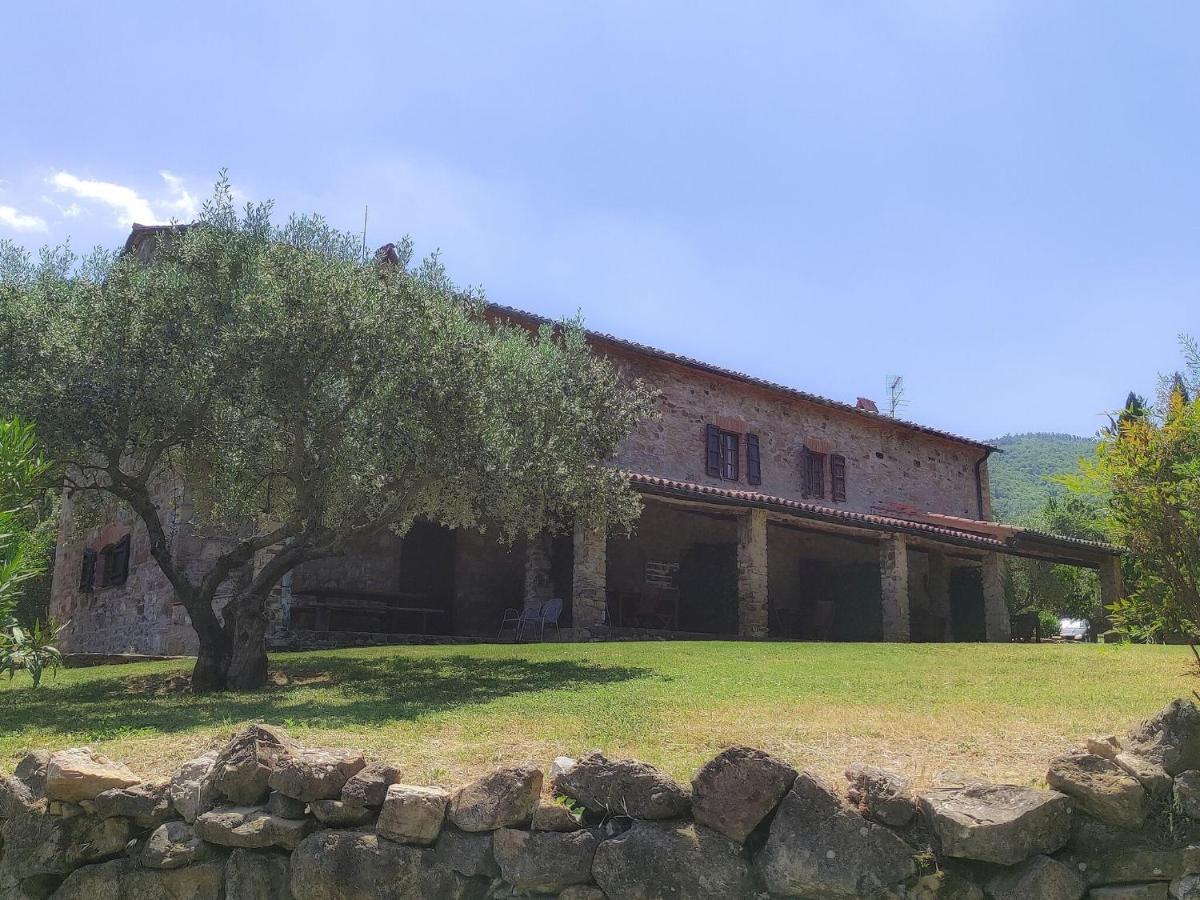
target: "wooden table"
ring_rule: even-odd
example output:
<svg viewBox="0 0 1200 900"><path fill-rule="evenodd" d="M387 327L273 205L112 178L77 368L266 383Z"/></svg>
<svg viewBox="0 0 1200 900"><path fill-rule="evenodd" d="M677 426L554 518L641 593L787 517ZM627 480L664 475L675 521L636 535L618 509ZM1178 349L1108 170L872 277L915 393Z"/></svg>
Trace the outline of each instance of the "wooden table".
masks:
<svg viewBox="0 0 1200 900"><path fill-rule="evenodd" d="M429 634L429 616L447 614L444 608L406 603L403 601L415 601L428 600L428 594L407 592L394 593L327 589L305 590L303 595L312 597L323 603L322 609L327 610L333 608L349 611L376 611L382 613L406 613L421 614L421 634ZM332 604L328 601L341 599L352 601L348 603ZM326 612L324 630L328 630L328 618Z"/></svg>

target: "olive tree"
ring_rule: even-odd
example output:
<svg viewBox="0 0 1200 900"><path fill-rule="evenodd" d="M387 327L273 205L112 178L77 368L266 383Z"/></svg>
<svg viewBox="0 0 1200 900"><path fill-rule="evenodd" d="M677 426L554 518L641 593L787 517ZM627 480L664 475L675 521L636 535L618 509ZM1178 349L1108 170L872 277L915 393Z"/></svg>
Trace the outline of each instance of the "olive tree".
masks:
<svg viewBox="0 0 1200 900"><path fill-rule="evenodd" d="M454 527L488 527L505 538L564 528L579 518L620 528L636 519L639 500L610 462L621 439L651 410L652 395L591 350L577 321L531 331L490 317L480 291L456 289L435 257L413 264L408 239L366 261L358 241L312 216L274 225L270 203L237 209L223 177L196 223L161 235L152 255L95 253L81 261L65 249L44 250L38 260L10 245L0 252L0 376L11 406L36 424L44 452L72 495L123 504L146 526L151 554L189 615L200 642L192 684L196 691L255 688L266 680L266 599L283 574L304 562L344 553L354 543L388 529L401 534L418 518ZM155 486L170 478L182 481L196 511L193 529L227 537L223 551L201 570L184 564L178 540L167 526ZM213 605L219 586L234 584L233 599L219 612Z"/></svg>

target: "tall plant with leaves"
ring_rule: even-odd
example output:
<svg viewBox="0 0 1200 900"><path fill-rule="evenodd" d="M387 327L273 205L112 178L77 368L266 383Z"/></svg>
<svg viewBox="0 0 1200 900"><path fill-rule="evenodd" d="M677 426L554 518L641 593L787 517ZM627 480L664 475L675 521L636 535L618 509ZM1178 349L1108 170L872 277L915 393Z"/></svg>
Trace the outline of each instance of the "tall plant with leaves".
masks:
<svg viewBox="0 0 1200 900"><path fill-rule="evenodd" d="M23 586L32 578L41 573L44 567L44 543L39 528L38 502L50 464L39 455L33 424L14 417L0 421L0 627L7 623L15 610Z"/></svg>
<svg viewBox="0 0 1200 900"><path fill-rule="evenodd" d="M36 622L29 628L14 622L0 633L0 672L6 672L11 680L19 670L30 675L35 689L39 686L46 671L56 672L62 663L61 653L53 644L64 627L51 622L44 623Z"/></svg>
<svg viewBox="0 0 1200 900"><path fill-rule="evenodd" d="M269 203L238 210L223 178L196 224L159 236L153 253L97 254L81 261L63 249L45 251L37 262L14 247L0 248L0 372L18 409L36 419L40 437L76 502L92 495L132 510L148 533L150 554L167 577L200 639L193 689L253 688L266 682L266 597L286 572L307 561L335 555L386 530L403 533L418 517L452 527L488 526L505 537L562 529L577 520L621 528L636 519L639 499L610 461L619 443L652 408L652 395L639 384L623 380L611 361L592 353L577 321L531 331L492 318L480 292L455 288L436 257L413 264L409 240L393 244L374 261L363 261L359 239L333 229L318 217L293 217L277 228ZM192 526L227 538L221 551L201 567L181 556L181 539L169 523L160 485L181 480L196 511ZM232 585L233 598L219 615L213 600L222 584Z"/></svg>
<svg viewBox="0 0 1200 900"><path fill-rule="evenodd" d="M1200 623L1200 397L1200 354L1194 339L1180 338L1187 363L1186 372L1162 379L1158 400L1153 408L1128 403L1100 444L1095 461L1086 467L1083 477L1067 484L1078 490L1098 490L1106 496L1105 521L1115 540L1132 551L1138 577L1129 600L1115 611L1117 623L1127 623L1131 630L1174 628L1186 630L1196 639L1196 623Z"/></svg>

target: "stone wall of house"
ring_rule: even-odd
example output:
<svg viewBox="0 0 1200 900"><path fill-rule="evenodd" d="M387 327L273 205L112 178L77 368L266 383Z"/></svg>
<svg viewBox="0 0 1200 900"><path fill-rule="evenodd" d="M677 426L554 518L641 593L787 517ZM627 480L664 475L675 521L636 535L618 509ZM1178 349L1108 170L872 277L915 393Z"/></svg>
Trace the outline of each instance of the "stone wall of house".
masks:
<svg viewBox="0 0 1200 900"><path fill-rule="evenodd" d="M829 497L829 475L826 471L825 504L867 513L880 503L901 503L932 512L979 518L975 465L984 453L981 449L847 411L840 411L727 378L666 361L612 351L612 357L627 375L638 377L661 392L660 417L643 423L623 445L617 461L628 470L717 487L759 491L774 496L801 500L801 449L807 444L823 452L843 455L846 459L846 501L834 503ZM739 481L733 482L705 475L705 425L714 424L731 431L756 434L760 441L762 485L755 487L748 485L743 438ZM990 499L983 465L984 518L990 517Z"/></svg>
<svg viewBox="0 0 1200 900"><path fill-rule="evenodd" d="M272 725L251 725L236 732L225 747L184 764L168 782L146 783L126 767L84 748L31 752L0 783L0 896L8 900L421 900L528 897L568 900L727 900L793 897L901 900L1196 900L1200 888L1200 709L1179 699L1120 738L1094 738L1049 762L1045 788L957 781L914 791L905 778L855 763L839 786L758 750L731 746L702 767L688 786L647 764L591 753L578 760L558 757L546 772L533 763L507 765L460 787L407 784L397 768L354 751L306 749Z"/></svg>
<svg viewBox="0 0 1200 900"><path fill-rule="evenodd" d="M63 649L75 653L138 653L154 655L187 655L195 652L198 643L183 606L176 601L174 590L150 555L149 536L143 524L131 511L116 507L82 516L71 497L63 496L49 613L56 622L67 623L59 642ZM170 478L155 485L153 495L168 536L177 547L185 572L200 573L229 543L223 539L198 535L190 524L195 510L178 481ZM82 589L80 579L84 549L99 550L128 534L131 540L128 576L123 585L103 586L98 578L91 591ZM224 607L236 585L235 577L218 590L217 608Z"/></svg>
<svg viewBox="0 0 1200 900"><path fill-rule="evenodd" d="M610 350L627 374L640 377L662 392L661 417L641 424L621 449L617 463L629 469L718 487L748 489L743 439L738 482L725 481L705 475L704 426L710 423L741 433L757 433L761 450L762 484L753 488L767 494L800 499L800 451L806 444L846 458L846 501L832 502L827 478L825 505L866 512L883 503L900 503L954 515L977 516L975 465L982 452L977 448L789 397L748 384L657 359ZM51 616L69 623L61 642L71 652L183 654L195 652L197 642L183 608L151 557L146 531L129 512L116 512L92 527L78 526L71 501L64 502L51 598ZM491 634L506 607L521 605L524 591L512 586L525 578L523 548L503 548L483 534L459 533L454 556L454 583L449 624L440 629L482 637ZM294 577L294 592L326 586L373 592L394 592L400 570L400 540L386 534L362 552L301 567ZM611 588L637 590L645 563L631 554L663 561L712 531L716 543L736 542L736 529L704 528L691 516L680 533L642 527L637 543L612 541ZM159 484L155 495L168 532L179 543L186 568L195 572L228 545L218 538L198 536L188 523L193 519L190 503L177 479ZM127 532L133 537L129 576L123 585L80 590L79 577L83 549L99 549ZM770 568L771 596L787 598L795 592L778 586L781 573ZM220 592L218 607L228 599L236 585L236 577ZM279 646L296 644L277 628L273 633ZM558 584L554 592L566 597L570 585ZM984 498L989 497L984 466Z"/></svg>

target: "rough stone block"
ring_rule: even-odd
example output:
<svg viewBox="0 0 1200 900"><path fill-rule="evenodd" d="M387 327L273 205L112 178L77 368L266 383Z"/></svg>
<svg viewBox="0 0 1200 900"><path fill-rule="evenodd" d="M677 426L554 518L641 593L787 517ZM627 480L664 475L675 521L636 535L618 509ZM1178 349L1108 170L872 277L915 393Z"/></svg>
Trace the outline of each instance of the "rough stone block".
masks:
<svg viewBox="0 0 1200 900"><path fill-rule="evenodd" d="M208 842L224 846L256 849L274 846L292 850L317 826L313 819L300 820L288 819L273 816L261 807L230 807L217 809L201 814L194 824L195 833Z"/></svg>
<svg viewBox="0 0 1200 900"><path fill-rule="evenodd" d="M463 831L491 831L499 828L527 825L531 820L541 794L543 778L541 770L531 764L499 769L458 789L451 796L448 813L449 820Z"/></svg>
<svg viewBox="0 0 1200 900"><path fill-rule="evenodd" d="M585 830L570 832L534 832L503 828L493 835L493 852L505 881L520 891L536 891L555 893L575 884L588 883L591 879L593 859L600 840L595 831Z"/></svg>
<svg viewBox="0 0 1200 900"><path fill-rule="evenodd" d="M778 804L798 776L798 772L787 763L761 751L746 747L732 747L722 752L698 771L692 783L692 810L696 822L720 832L738 842L744 842L749 835Z"/></svg>
<svg viewBox="0 0 1200 900"><path fill-rule="evenodd" d="M1149 798L1141 783L1111 760L1092 754L1073 754L1058 757L1051 761L1046 778L1049 785L1072 799L1077 807L1097 819L1113 826L1133 830L1141 829L1147 815Z"/></svg>
<svg viewBox="0 0 1200 900"><path fill-rule="evenodd" d="M766 845L756 858L756 865L763 882L771 893L789 896L854 897L884 891L916 874L912 848L886 827L870 821L843 805L836 793L816 775L806 772L801 774L782 802L772 822Z"/></svg>
<svg viewBox="0 0 1200 900"><path fill-rule="evenodd" d="M677 897L692 900L722 900L751 896L753 882L750 867L738 843L715 831L686 822L637 821L628 831L602 842L596 850L592 868L593 879L610 898L660 898Z"/></svg>
<svg viewBox="0 0 1200 900"><path fill-rule="evenodd" d="M140 779L127 767L85 747L58 751L49 755L46 773L46 795L50 800L74 802L93 799L103 791L113 788L125 788L139 783Z"/></svg>
<svg viewBox="0 0 1200 900"><path fill-rule="evenodd" d="M1061 793L1009 785L976 784L963 787L934 789L919 796L920 804L931 830L939 840L942 852L949 856L1007 865L1019 863L1033 855L1054 853L1066 843L1070 835L1071 808L1069 799Z"/></svg>
<svg viewBox="0 0 1200 900"><path fill-rule="evenodd" d="M553 792L565 795L591 811L642 819L663 819L679 817L689 812L691 798L689 792L672 779L654 767L634 760L609 760L600 752L594 751L560 774L553 783Z"/></svg>
<svg viewBox="0 0 1200 900"><path fill-rule="evenodd" d="M364 768L365 762L362 752L353 750L296 749L277 761L268 779L268 785L274 790L286 796L304 801L340 799L343 788L349 779Z"/></svg>
<svg viewBox="0 0 1200 900"><path fill-rule="evenodd" d="M389 840L407 844L428 845L435 843L442 828L449 799L449 793L439 788L404 785L391 785L388 790L375 827L379 835Z"/></svg>

